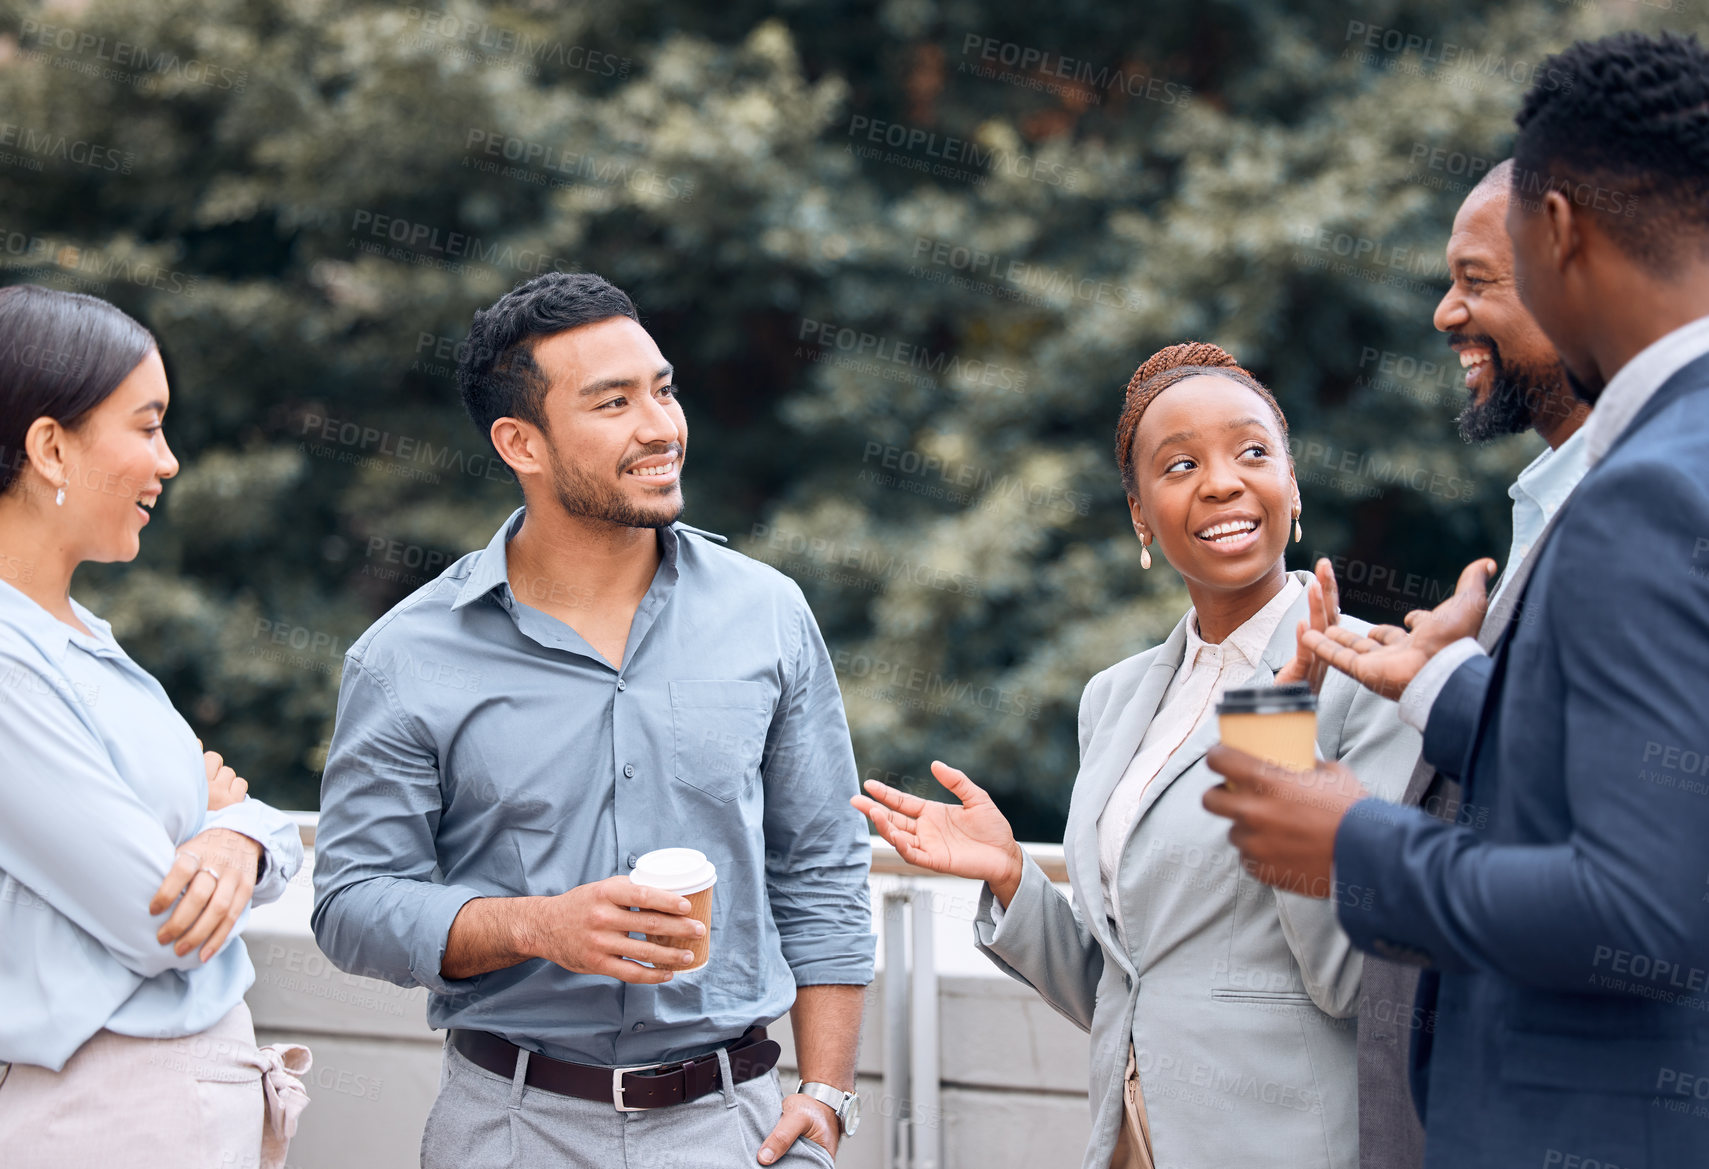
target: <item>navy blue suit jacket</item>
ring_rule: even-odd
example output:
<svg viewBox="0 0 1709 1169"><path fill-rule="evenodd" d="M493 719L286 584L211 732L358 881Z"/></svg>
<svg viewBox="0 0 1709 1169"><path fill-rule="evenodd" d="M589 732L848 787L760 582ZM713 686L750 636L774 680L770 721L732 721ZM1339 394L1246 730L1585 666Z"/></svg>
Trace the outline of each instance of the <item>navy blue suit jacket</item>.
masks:
<svg viewBox="0 0 1709 1169"><path fill-rule="evenodd" d="M1602 1166L1616 1169L1709 1167L1709 356L1690 363L1660 388L1558 512L1509 626L1490 655L1471 659L1453 673L1429 714L1423 755L1443 773L1461 779L1476 828L1448 824L1412 809L1367 799L1349 812L1335 840L1336 880L1375 892L1369 901L1341 899L1340 920L1360 948L1430 965L1419 994L1437 990L1435 1031L1414 1046L1429 1169Z"/></svg>

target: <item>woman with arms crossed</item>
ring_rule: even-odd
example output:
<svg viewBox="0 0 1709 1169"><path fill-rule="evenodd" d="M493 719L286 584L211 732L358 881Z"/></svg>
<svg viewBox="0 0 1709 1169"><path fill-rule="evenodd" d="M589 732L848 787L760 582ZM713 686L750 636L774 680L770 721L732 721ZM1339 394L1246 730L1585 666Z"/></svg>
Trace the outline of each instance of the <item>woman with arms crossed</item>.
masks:
<svg viewBox="0 0 1709 1169"><path fill-rule="evenodd" d="M1340 621L1362 632L1365 623L1338 617L1332 573L1286 572L1282 555L1301 512L1284 417L1272 394L1215 345L1185 344L1162 350L1135 372L1117 430L1117 457L1146 568L1154 543L1185 580L1193 606L1163 643L1100 672L1084 691L1079 718L1080 762L1064 840L1074 899L1064 898L1024 854L989 796L960 771L934 762L933 773L962 803L928 802L871 781L855 803L911 864L987 882L975 926L981 950L1092 1036L1092 1137L1083 1162L1087 1169L1226 1169L1230 1166L1353 1169L1357 1164L1355 1028L1361 961L1336 924L1334 902L1271 890L1243 871L1224 824L1201 807L1203 791L1221 780L1202 761L1219 737L1214 705L1226 688L1309 680L1318 690L1317 750L1351 765L1379 795L1403 789L1419 750L1418 735L1399 722L1395 706L1333 672L1326 677L1296 647L1297 630Z"/></svg>
<svg viewBox="0 0 1709 1169"><path fill-rule="evenodd" d="M0 759L0 1144L7 1168L189 1169L280 1164L304 1094L295 1076L308 1067L306 1048L257 1048L245 995L255 970L235 933L249 904L278 898L303 859L291 819L246 795L246 784L201 745L156 680L123 653L108 625L70 597L71 576L82 562L130 562L165 482L179 470L161 429L170 394L155 338L120 310L96 298L27 285L0 289Z"/></svg>

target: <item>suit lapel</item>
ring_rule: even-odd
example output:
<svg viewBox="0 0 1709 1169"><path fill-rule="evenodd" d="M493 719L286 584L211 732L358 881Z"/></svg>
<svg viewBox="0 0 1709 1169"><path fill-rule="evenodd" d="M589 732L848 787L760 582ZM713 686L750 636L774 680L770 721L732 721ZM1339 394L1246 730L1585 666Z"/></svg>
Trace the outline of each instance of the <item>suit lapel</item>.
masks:
<svg viewBox="0 0 1709 1169"><path fill-rule="evenodd" d="M1488 612L1479 634L1480 647L1492 654L1522 608L1524 588L1547 541L1578 493L1576 486L1550 519L1533 547L1514 572L1511 584ZM1691 361L1659 387L1603 455L1597 466L1604 464L1619 447L1652 422L1659 413L1685 394L1704 391L1703 380L1709 373L1709 354ZM1597 471L1594 465L1587 473L1587 477Z"/></svg>
<svg viewBox="0 0 1709 1169"><path fill-rule="evenodd" d="M1212 745L1220 741L1220 726L1214 712L1193 731L1165 762L1155 779L1147 786L1134 822L1135 830L1166 789L1202 759ZM1309 599L1303 592L1284 614L1250 679L1240 685L1244 687L1268 686L1274 683L1276 671L1292 657L1296 649L1295 625L1309 613Z"/></svg>
<svg viewBox="0 0 1709 1169"><path fill-rule="evenodd" d="M1622 445L1643 429L1660 413L1677 400L1689 394L1709 390L1709 353L1705 353L1687 363L1666 380L1642 406L1623 430L1613 439L1599 461L1604 462Z"/></svg>
<svg viewBox="0 0 1709 1169"><path fill-rule="evenodd" d="M1534 545L1511 574L1511 578L1502 593L1486 612L1478 637L1479 646L1487 653L1491 653L1512 624L1522 605L1524 592L1535 565L1563 515L1571 505L1574 493L1570 493L1549 519Z"/></svg>
<svg viewBox="0 0 1709 1169"><path fill-rule="evenodd" d="M1109 929L1103 909L1097 823L1114 789L1129 766L1150 723L1157 714L1163 695L1183 662L1187 640L1185 616L1162 645L1136 690L1116 715L1107 735L1095 734L1076 782L1064 839L1072 878L1088 926L1125 965L1127 960ZM1148 790L1135 822L1136 828L1161 792L1201 759L1221 735L1214 716L1195 730L1167 762ZM1303 593L1284 615L1248 685L1271 685L1277 671L1292 655L1295 648L1294 625L1308 613L1308 600Z"/></svg>
<svg viewBox="0 0 1709 1169"><path fill-rule="evenodd" d="M1437 774L1436 769L1425 760L1421 752L1400 802L1405 805L1417 807L1423 804L1426 794Z"/></svg>
<svg viewBox="0 0 1709 1169"><path fill-rule="evenodd" d="M1107 734L1094 733L1074 788L1065 836L1065 848L1075 889L1082 900L1085 921L1112 951L1120 950L1108 932L1102 906L1097 824L1100 814L1134 754L1184 656L1186 641L1185 617L1159 647L1157 655L1130 698L1110 720Z"/></svg>

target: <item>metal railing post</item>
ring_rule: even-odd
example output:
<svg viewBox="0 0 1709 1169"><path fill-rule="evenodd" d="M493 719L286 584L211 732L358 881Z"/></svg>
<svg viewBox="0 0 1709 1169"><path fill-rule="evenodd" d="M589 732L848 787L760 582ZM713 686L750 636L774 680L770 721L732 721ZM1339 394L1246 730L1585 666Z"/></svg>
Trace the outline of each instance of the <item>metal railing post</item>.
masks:
<svg viewBox="0 0 1709 1169"><path fill-rule="evenodd" d="M884 1048L883 1053L883 1099L879 1110L883 1121L883 1169L910 1169L911 1155L909 1116L910 1093L909 1088L910 1058L909 1052L910 986L907 957L907 925L905 916L909 893L903 889L885 893L883 905L883 935L885 958L883 997Z"/></svg>
<svg viewBox="0 0 1709 1169"><path fill-rule="evenodd" d="M933 896L929 889L917 888L912 891L911 905L912 923L910 1030L910 1126L912 1137L912 1169L940 1169L942 1161L939 1030L938 1018L939 994L934 949L935 916L932 907Z"/></svg>

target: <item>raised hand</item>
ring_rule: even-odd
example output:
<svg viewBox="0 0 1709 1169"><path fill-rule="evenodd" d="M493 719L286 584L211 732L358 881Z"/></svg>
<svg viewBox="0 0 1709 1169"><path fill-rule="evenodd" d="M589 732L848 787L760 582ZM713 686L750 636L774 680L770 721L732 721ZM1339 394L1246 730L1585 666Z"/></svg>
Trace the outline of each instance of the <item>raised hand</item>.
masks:
<svg viewBox="0 0 1709 1169"><path fill-rule="evenodd" d="M1296 627L1296 655L1277 673L1275 681L1278 685L1303 682L1309 683L1314 694L1319 693L1330 664L1305 645L1304 636L1308 629L1323 634L1338 624L1340 615L1338 587L1331 563L1327 558L1321 558L1316 562L1314 578L1307 583L1309 619L1300 621Z"/></svg>
<svg viewBox="0 0 1709 1169"><path fill-rule="evenodd" d="M1343 627L1332 626L1321 632L1310 628L1299 633L1300 644L1326 663L1347 674L1380 696L1397 700L1427 661L1443 648L1460 638L1477 636L1488 606L1487 586L1497 567L1491 558L1476 560L1462 571L1454 594L1432 610L1414 610L1405 615L1406 630L1387 625L1373 627L1365 637Z"/></svg>
<svg viewBox="0 0 1709 1169"><path fill-rule="evenodd" d="M896 848L903 860L920 867L989 883L1005 909L1019 885L1024 857L1006 818L994 804L987 793L962 772L936 760L930 765L936 779L960 801L960 805L925 800L874 781L866 781L867 796L854 796L850 803L872 820L880 835Z"/></svg>

